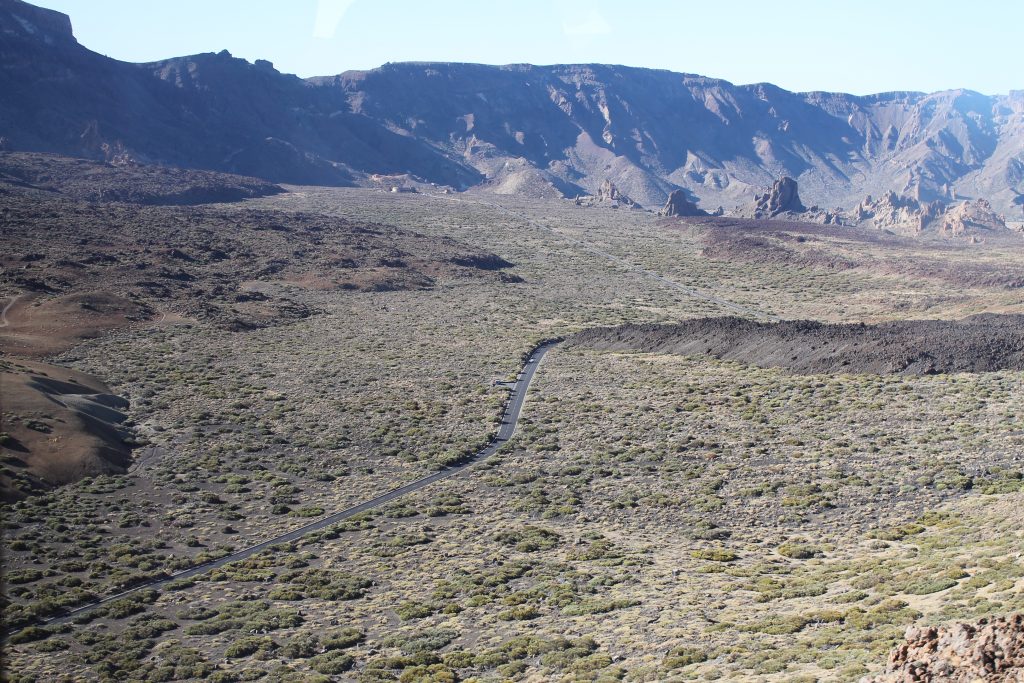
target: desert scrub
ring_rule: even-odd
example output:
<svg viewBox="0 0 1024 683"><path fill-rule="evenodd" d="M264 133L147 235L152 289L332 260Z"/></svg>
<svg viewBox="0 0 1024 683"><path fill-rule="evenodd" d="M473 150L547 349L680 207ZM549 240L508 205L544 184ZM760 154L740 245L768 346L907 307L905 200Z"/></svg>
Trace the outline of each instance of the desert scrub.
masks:
<svg viewBox="0 0 1024 683"><path fill-rule="evenodd" d="M257 659L265 659L270 657L272 653L280 647L269 637L248 636L237 640L228 645L224 652L224 656L230 659L236 659L253 656Z"/></svg>
<svg viewBox="0 0 1024 683"><path fill-rule="evenodd" d="M527 526L520 529L501 532L494 537L496 541L505 545L512 546L519 552L532 552L554 548L560 543L561 539L557 533L547 529L531 526Z"/></svg>
<svg viewBox="0 0 1024 683"><path fill-rule="evenodd" d="M803 560L812 558L822 554L822 550L818 547L809 543L803 542L788 542L781 545L777 548L777 552L786 558Z"/></svg>
<svg viewBox="0 0 1024 683"><path fill-rule="evenodd" d="M662 662L662 666L667 670L671 670L705 662L708 658L707 653L702 649L690 646L678 646L669 651Z"/></svg>
<svg viewBox="0 0 1024 683"><path fill-rule="evenodd" d="M710 548L691 551L691 556L697 559L726 563L735 561L739 559L739 555L731 550L723 548Z"/></svg>

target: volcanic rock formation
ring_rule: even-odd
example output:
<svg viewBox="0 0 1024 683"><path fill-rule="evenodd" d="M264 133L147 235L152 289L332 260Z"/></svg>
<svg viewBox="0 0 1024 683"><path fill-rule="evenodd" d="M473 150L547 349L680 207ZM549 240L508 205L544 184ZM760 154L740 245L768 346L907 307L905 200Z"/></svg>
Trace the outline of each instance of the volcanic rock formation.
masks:
<svg viewBox="0 0 1024 683"><path fill-rule="evenodd" d="M802 213L807 210L800 200L797 182L789 177L781 177L767 192L757 195L754 200L753 218L771 218L785 212L792 213Z"/></svg>
<svg viewBox="0 0 1024 683"><path fill-rule="evenodd" d="M919 199L897 193L890 190L877 199L867 196L854 211L854 218L857 222L880 229L907 234L914 234L922 232L928 224L944 212L942 201L923 202Z"/></svg>
<svg viewBox="0 0 1024 683"><path fill-rule="evenodd" d="M708 213L698 208L697 204L688 200L683 190L674 190L670 194L666 203L660 214L664 216L671 217L706 216Z"/></svg>
<svg viewBox="0 0 1024 683"><path fill-rule="evenodd" d="M599 202L611 202L629 206L634 206L635 202L619 190L614 183L607 179L599 187L596 197Z"/></svg>
<svg viewBox="0 0 1024 683"><path fill-rule="evenodd" d="M1004 218L993 210L989 202L985 200L964 201L956 205L948 206L939 200L926 202L917 198L889 191L877 199L866 197L851 215L852 222L862 225L906 235L916 235L927 231L946 237L958 237L994 231L1005 231L1007 226Z"/></svg>
<svg viewBox="0 0 1024 683"><path fill-rule="evenodd" d="M891 652L885 673L871 678L863 678L861 683L910 683L930 681L946 681L951 683L1002 682L1011 683L1024 681L1024 614L980 620L977 624L960 623L943 627L909 628L904 642Z"/></svg>
<svg viewBox="0 0 1024 683"><path fill-rule="evenodd" d="M994 212L989 202L982 199L971 201L965 201L946 210L942 217L939 233L945 236L953 237L987 231L1005 231L1007 227L1005 220L1002 216Z"/></svg>

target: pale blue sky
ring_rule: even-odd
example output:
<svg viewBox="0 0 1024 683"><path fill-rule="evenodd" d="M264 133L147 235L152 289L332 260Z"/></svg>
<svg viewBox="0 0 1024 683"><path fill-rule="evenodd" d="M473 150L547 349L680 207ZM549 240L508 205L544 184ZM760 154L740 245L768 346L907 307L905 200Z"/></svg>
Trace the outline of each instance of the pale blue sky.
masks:
<svg viewBox="0 0 1024 683"><path fill-rule="evenodd" d="M738 0L634 0L630 3L599 0L522 0L500 4L483 0L291 0L285 3L262 0L38 0L38 4L71 14L77 38L90 49L130 62L227 49L238 57L271 59L279 70L304 76L335 74L345 70L371 68L389 61L463 61L497 64L527 62L536 64L596 62L667 69L724 78L735 83L770 82L791 90L829 90L863 94L891 90L935 90L963 87L991 94L1024 88L1024 0L859 0L784 0L777 2Z"/></svg>

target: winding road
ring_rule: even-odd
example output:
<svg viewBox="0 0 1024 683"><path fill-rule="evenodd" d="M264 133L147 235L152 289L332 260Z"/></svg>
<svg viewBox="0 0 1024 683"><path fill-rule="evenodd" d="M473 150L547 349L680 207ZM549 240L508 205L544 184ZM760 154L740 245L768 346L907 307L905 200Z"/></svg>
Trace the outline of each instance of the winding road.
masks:
<svg viewBox="0 0 1024 683"><path fill-rule="evenodd" d="M545 354L561 340L551 340L541 344L531 352L515 382L508 384L511 389L497 434L485 447L457 465L446 467L434 473L393 489L372 499L329 515L311 523L234 552L227 556L134 586L129 589L94 602L76 607L61 615L41 622L46 625L67 624L75 617L108 603L147 589L157 588L172 581L189 579L234 562L248 558L275 545L293 541L358 514L377 507L424 488L432 483L451 477L464 471L479 461L492 455L513 437L516 429L529 387Z"/></svg>
<svg viewBox="0 0 1024 683"><path fill-rule="evenodd" d="M457 475L481 460L492 455L514 436L529 386L545 354L561 340L543 342L531 352L515 382L510 384L511 390L497 434L483 449L456 465L444 468L434 473L393 489L370 500L331 514L311 523L234 552L224 557L146 582L94 602L76 607L61 615L42 622L47 625L68 623L75 617L104 605L147 589L157 588L174 581L192 578L228 564L248 558L278 544L294 541L358 514L378 507L444 479ZM428 193L429 197L481 205L496 209L532 226L555 235L583 249L694 298L710 302L737 313L763 319L777 321L778 317L760 310L735 303L682 284L580 240L564 234L525 215L497 204L479 200L469 200ZM19 297L14 297L0 313L0 327L6 326L6 312Z"/></svg>

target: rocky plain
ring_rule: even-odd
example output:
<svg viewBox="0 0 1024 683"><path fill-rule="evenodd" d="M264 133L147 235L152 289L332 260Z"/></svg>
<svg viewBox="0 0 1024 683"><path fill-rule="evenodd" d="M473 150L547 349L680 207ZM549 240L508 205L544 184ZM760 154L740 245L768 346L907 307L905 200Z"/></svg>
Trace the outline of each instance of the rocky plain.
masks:
<svg viewBox="0 0 1024 683"><path fill-rule="evenodd" d="M736 85L703 77L597 65L551 67L399 64L307 81L219 53L138 65L114 61L79 46L66 16L13 0L0 3L0 336L3 676L6 681L872 681L1015 681L1024 677L1024 296L1021 95L891 93L865 98ZM502 428L507 400L532 351L543 340L558 340L536 367L513 437L487 458L472 459ZM316 524L405 484L445 472L450 476L330 523ZM711 131L740 119L749 148ZM641 121L644 144L625 143Z"/></svg>

